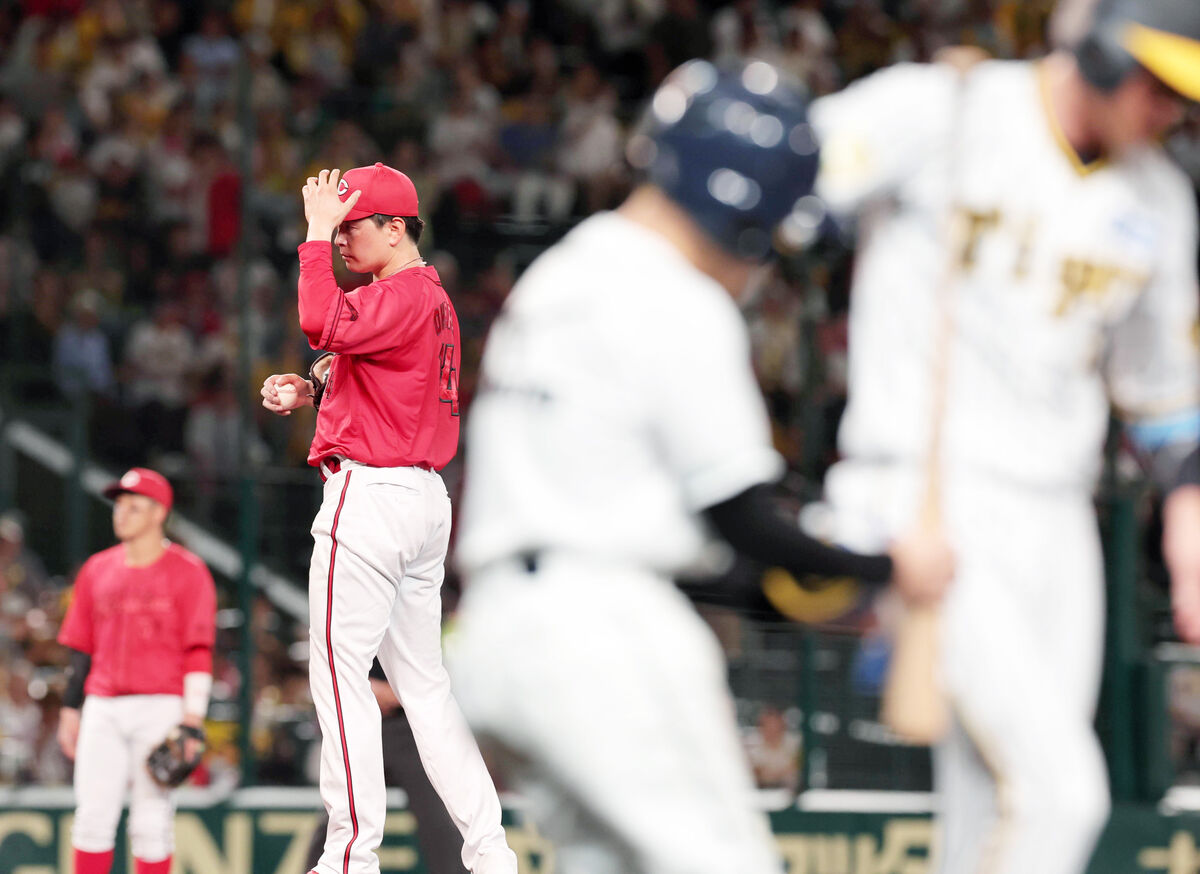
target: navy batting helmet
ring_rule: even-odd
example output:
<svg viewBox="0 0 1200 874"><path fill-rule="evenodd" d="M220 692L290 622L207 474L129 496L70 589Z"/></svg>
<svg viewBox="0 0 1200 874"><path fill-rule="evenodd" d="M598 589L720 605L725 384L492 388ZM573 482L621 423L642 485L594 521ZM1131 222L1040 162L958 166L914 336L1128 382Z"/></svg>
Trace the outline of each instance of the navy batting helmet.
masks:
<svg viewBox="0 0 1200 874"><path fill-rule="evenodd" d="M1100 0L1088 33L1074 49L1079 69L1086 80L1102 91L1114 91L1137 66L1143 67L1171 89L1192 100L1200 100L1200 3L1195 0Z"/></svg>
<svg viewBox="0 0 1200 874"><path fill-rule="evenodd" d="M786 248L798 248L815 236L825 217L825 207L812 192L819 161L817 140L807 118L807 105L800 89L772 65L759 60L720 69L707 61L694 60L674 70L655 93L626 151L631 164L682 208L723 249L739 258L765 260L771 255L777 238Z"/></svg>

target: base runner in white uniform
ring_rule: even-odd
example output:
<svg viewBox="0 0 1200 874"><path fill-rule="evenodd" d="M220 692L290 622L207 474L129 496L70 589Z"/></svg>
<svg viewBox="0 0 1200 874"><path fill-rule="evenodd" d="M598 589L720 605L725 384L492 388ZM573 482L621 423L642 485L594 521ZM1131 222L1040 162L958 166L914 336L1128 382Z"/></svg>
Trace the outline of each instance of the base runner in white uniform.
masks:
<svg viewBox="0 0 1200 874"><path fill-rule="evenodd" d="M851 302L849 402L839 437L843 458L826 481L844 545L872 549L909 523L919 503L929 441L939 282L953 259L947 300L953 317L941 457L946 523L960 566L943 611L944 676L954 716L952 733L935 751L935 776L941 804L943 874L1076 874L1085 868L1110 806L1103 757L1092 727L1103 645L1103 562L1091 503L1112 403L1129 424L1133 438L1149 451L1166 490L1164 551L1170 569L1178 630L1186 640L1200 641L1200 498L1194 448L1200 429L1200 351L1197 346L1196 217L1191 185L1155 143L1183 111L1183 97L1200 98L1200 4L1170 0L1104 1L1088 37L1076 48L1036 62L983 62L962 73L949 65L897 65L813 104L824 157L818 191L836 211L859 214L860 242ZM948 252L948 225L959 233Z"/></svg>
<svg viewBox="0 0 1200 874"><path fill-rule="evenodd" d="M656 94L629 154L647 179L616 212L592 217L534 263L518 284L491 332L468 429L469 456L459 556L470 578L447 656L460 703L479 737L497 747L538 828L556 845L555 871L564 874L777 874L781 866L764 816L752 810L752 780L739 742L718 643L670 577L697 557L710 525L741 551L802 573L847 573L882 582L890 576L910 598L936 597L951 574L950 556L937 537L906 538L887 555L859 556L815 543L773 513L765 486L782 468L770 442L767 414L751 368L747 331L734 299L768 257L777 224L795 236L816 229L822 209L810 192L818 155L801 100L765 62L722 74L707 62L693 62L677 70Z"/></svg>

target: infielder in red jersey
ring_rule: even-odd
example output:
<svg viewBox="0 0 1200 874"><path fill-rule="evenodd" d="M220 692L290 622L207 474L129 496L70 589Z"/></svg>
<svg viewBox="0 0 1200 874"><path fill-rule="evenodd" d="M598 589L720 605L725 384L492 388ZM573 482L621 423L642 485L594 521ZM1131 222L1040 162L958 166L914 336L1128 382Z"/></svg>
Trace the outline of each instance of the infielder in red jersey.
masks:
<svg viewBox="0 0 1200 874"><path fill-rule="evenodd" d="M416 190L405 174L379 163L345 172L323 170L302 188L309 237L299 248L299 323L313 348L327 352L314 364L311 381L297 374L271 375L262 387L263 407L280 414L311 404L319 409L309 460L325 477L323 504L313 524L314 549L310 569L310 683L322 734L321 795L331 818L318 874L376 874L386 808L380 714L367 674L377 656L409 719L426 772L463 836L463 864L475 874L516 874L516 858L505 842L499 800L481 756L451 691L441 652L441 588L451 523L450 501L438 471L455 455L459 433L458 403L459 331L456 314L435 270L425 264L417 248L421 229ZM373 274L372 284L344 293L333 274L331 237L350 270Z"/></svg>
<svg viewBox="0 0 1200 874"><path fill-rule="evenodd" d="M59 728L59 741L66 756L75 760L74 784L77 804L72 836L75 874L107 874L112 864L116 831L127 787L131 786L128 830L137 874L168 874L172 863L174 806L171 791L155 782L146 767L147 754L178 724L201 729L212 685L212 652L215 636L216 594L211 574L197 555L165 539L163 527L174 498L170 484L159 473L135 467L104 491L114 500L113 529L119 543L90 557L80 569L58 639L73 652Z"/></svg>

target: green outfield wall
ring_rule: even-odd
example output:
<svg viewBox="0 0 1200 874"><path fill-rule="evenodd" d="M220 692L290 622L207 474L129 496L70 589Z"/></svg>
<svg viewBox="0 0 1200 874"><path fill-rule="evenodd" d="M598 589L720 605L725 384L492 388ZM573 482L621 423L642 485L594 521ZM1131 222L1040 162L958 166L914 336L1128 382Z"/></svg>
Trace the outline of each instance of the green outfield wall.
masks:
<svg viewBox="0 0 1200 874"><path fill-rule="evenodd" d="M933 829L928 815L854 812L814 812L789 809L770 814L788 874L926 874ZM311 810L252 808L221 804L199 809L182 809L177 818L177 846L174 874L303 874L303 862L317 814ZM1200 868L1200 814L1165 815L1148 806L1117 806L1089 869L1089 874L1195 874ZM72 874L69 834L72 816L68 809L44 808L0 808L0 874ZM394 810L388 816L385 842L379 853L383 872L424 872L414 841L414 819L406 810ZM521 874L551 874L554 870L553 855L535 831L520 824L520 817L509 810L506 816L509 842L519 857ZM132 870L127 854L119 851L115 874Z"/></svg>

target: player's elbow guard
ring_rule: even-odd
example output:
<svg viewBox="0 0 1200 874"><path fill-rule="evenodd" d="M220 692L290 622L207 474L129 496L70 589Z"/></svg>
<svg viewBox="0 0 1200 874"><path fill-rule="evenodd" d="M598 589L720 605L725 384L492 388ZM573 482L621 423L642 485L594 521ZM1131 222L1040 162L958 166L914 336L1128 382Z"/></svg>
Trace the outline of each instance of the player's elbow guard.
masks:
<svg viewBox="0 0 1200 874"><path fill-rule="evenodd" d="M1127 428L1127 435L1144 460L1149 477L1161 492L1168 493L1183 485L1200 485L1200 425L1200 408L1166 418L1133 422Z"/></svg>
<svg viewBox="0 0 1200 874"><path fill-rule="evenodd" d="M1181 462L1174 478L1172 489L1184 486L1200 486L1200 445L1197 445Z"/></svg>

